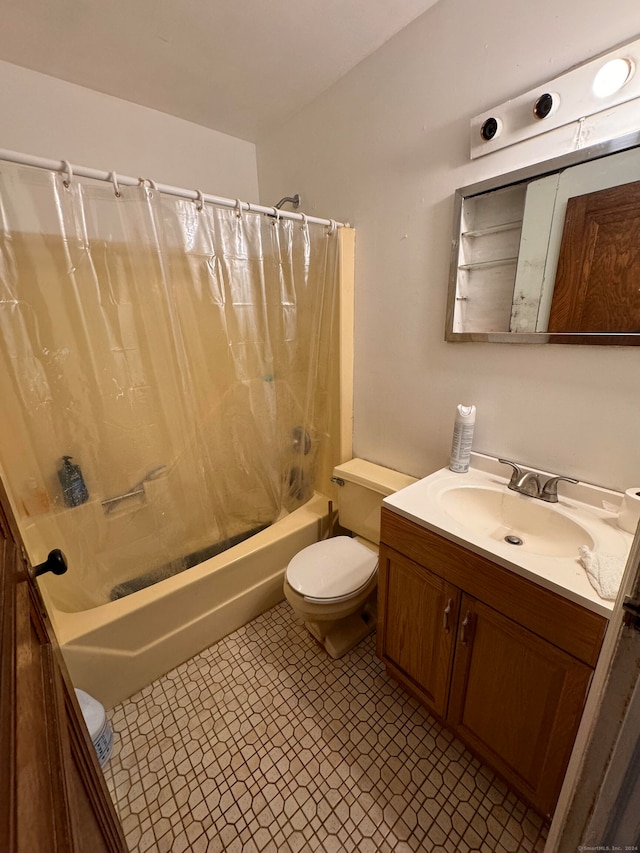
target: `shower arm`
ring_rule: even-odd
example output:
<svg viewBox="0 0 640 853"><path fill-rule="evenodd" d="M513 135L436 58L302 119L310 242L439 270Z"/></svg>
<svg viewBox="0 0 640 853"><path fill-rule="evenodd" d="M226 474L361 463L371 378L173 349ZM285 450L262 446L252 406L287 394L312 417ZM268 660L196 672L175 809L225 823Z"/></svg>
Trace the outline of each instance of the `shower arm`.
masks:
<svg viewBox="0 0 640 853"><path fill-rule="evenodd" d="M295 210L298 208L301 202L301 197L297 192L294 196L290 197L284 197L278 202L274 205L274 208L280 210L285 203L291 203Z"/></svg>

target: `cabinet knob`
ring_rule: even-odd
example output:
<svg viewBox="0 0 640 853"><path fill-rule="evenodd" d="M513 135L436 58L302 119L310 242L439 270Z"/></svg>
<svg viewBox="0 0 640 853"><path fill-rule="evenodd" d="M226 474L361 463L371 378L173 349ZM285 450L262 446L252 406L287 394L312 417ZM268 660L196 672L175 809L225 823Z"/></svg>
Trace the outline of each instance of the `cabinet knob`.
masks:
<svg viewBox="0 0 640 853"><path fill-rule="evenodd" d="M467 611L461 627L461 633L460 637L461 643L466 644L468 641L468 631L471 619L471 615L470 611Z"/></svg>
<svg viewBox="0 0 640 853"><path fill-rule="evenodd" d="M444 610L443 627L445 631L449 631L449 616L451 612L453 601L450 597L446 606Z"/></svg>
<svg viewBox="0 0 640 853"><path fill-rule="evenodd" d="M65 556L60 549L55 549L50 551L47 558L44 562L33 567L33 574L37 577L51 571L54 575L63 575L67 570L67 561Z"/></svg>

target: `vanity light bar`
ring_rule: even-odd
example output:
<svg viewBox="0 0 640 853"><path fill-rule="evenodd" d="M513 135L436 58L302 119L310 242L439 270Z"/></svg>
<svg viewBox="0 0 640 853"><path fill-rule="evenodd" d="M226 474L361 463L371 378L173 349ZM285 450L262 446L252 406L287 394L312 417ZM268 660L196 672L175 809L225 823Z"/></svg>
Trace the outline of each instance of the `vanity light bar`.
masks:
<svg viewBox="0 0 640 853"><path fill-rule="evenodd" d="M576 67L551 81L476 116L471 121L471 158L473 159L572 123L581 124L586 118L606 111L612 132L609 138L618 134L613 117L616 108L640 97L640 38ZM640 109L632 120L636 127L629 127L629 117L625 116L624 123L619 132L626 133L640 128ZM579 138L576 147L581 147Z"/></svg>

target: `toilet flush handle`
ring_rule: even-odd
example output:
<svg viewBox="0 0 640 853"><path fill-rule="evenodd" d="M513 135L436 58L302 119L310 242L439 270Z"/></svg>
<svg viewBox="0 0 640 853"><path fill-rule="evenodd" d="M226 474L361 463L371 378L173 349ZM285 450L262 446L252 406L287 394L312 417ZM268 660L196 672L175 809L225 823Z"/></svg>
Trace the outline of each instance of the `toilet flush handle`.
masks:
<svg viewBox="0 0 640 853"><path fill-rule="evenodd" d="M345 480L339 477L332 476L329 481L341 487L345 485Z"/></svg>

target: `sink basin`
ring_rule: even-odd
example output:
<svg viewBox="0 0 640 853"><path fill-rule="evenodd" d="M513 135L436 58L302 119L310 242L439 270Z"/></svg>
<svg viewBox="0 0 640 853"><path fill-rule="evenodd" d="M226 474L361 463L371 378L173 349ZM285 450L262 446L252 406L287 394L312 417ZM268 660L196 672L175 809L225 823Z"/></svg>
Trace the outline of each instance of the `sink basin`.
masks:
<svg viewBox="0 0 640 853"><path fill-rule="evenodd" d="M494 540L510 544L516 550L545 556L564 557L576 557L580 545L594 548L594 542L586 528L560 512L554 504L549 504L506 490L470 485L445 489L440 493L438 501L442 510L458 523L470 530Z"/></svg>
<svg viewBox="0 0 640 853"><path fill-rule="evenodd" d="M504 468L496 458L472 452L473 464L467 473L455 473L443 468L383 499L383 506L418 525L597 613L609 618L614 601L602 599L580 560L579 547L585 546L595 552L619 559L624 564L634 537L617 525L617 509L622 499L621 493L587 483L573 484L563 482L559 503L549 503L509 490ZM546 472L540 472L542 478L552 476Z"/></svg>

